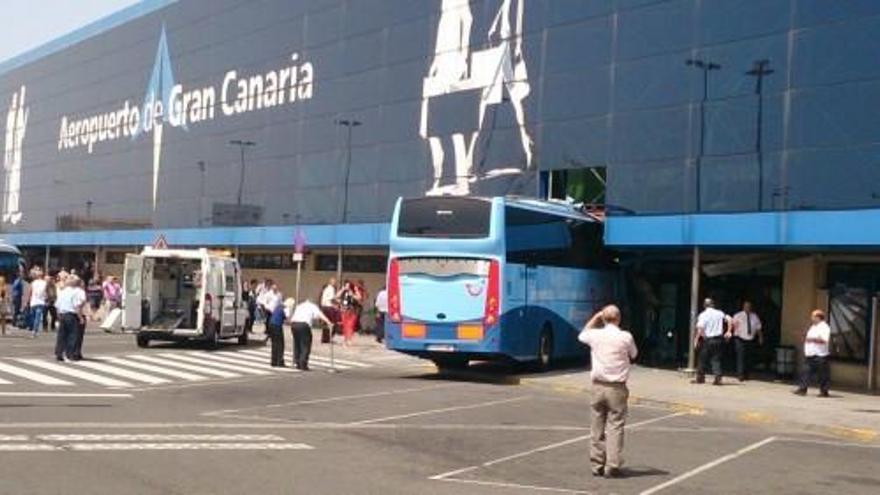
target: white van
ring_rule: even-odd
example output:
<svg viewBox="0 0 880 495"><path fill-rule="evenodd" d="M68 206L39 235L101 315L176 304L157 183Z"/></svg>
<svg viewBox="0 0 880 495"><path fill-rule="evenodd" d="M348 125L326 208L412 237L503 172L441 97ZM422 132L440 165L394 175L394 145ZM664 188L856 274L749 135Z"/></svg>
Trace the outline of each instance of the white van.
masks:
<svg viewBox="0 0 880 495"><path fill-rule="evenodd" d="M151 340L182 340L193 339L206 340L216 347L221 339L235 338L244 346L249 339L244 325L248 316L247 305L242 299L241 272L237 259L214 253L206 249L155 249L147 246L141 254L126 255L123 286L123 310L122 325L124 329L137 331L137 345L146 348Z"/></svg>

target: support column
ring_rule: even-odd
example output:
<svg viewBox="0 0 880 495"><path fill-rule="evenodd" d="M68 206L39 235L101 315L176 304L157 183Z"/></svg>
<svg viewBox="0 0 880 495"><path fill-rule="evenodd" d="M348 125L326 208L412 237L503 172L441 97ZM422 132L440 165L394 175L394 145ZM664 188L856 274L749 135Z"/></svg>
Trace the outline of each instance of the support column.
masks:
<svg viewBox="0 0 880 495"><path fill-rule="evenodd" d="M691 373L695 372L696 359L695 352L695 333L699 307L700 277L701 263L701 251L699 246L694 246L693 250L692 261L690 309L689 327L688 360L687 372Z"/></svg>
<svg viewBox="0 0 880 495"><path fill-rule="evenodd" d="M47 275L49 273L50 253L51 247L47 244L45 251L45 255L44 270Z"/></svg>

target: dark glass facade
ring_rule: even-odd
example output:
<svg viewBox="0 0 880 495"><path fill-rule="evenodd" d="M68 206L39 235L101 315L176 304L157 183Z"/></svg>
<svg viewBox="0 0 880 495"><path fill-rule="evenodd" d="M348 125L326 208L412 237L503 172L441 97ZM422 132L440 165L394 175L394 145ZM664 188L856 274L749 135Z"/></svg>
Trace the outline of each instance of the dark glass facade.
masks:
<svg viewBox="0 0 880 495"><path fill-rule="evenodd" d="M0 74L0 109L5 132L3 230L10 232L372 222L388 221L395 197L427 194L540 194L542 171L605 166L608 203L638 213L880 207L880 71L880 2L869 0L423 0L179 0Z"/></svg>

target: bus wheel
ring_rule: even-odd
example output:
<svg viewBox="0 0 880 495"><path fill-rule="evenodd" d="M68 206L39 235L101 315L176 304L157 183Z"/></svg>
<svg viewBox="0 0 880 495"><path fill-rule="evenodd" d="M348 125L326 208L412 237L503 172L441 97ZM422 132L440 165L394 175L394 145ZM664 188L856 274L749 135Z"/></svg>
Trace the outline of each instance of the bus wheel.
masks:
<svg viewBox="0 0 880 495"><path fill-rule="evenodd" d="M136 338L136 342L138 347L141 348L145 348L149 347L149 345L150 339L146 337L141 335L137 335Z"/></svg>
<svg viewBox="0 0 880 495"><path fill-rule="evenodd" d="M242 329L242 333L239 337L238 340L238 344L244 346L246 346L248 343L249 336L247 331L246 330Z"/></svg>
<svg viewBox="0 0 880 495"><path fill-rule="evenodd" d="M539 371L545 371L549 369L552 363L553 339L552 331L549 325L545 325L540 334L536 359L536 366Z"/></svg>
<svg viewBox="0 0 880 495"><path fill-rule="evenodd" d="M448 357L436 358L432 359L432 360L440 372L446 372L466 369L469 363L468 359L461 357L454 357L446 356Z"/></svg>

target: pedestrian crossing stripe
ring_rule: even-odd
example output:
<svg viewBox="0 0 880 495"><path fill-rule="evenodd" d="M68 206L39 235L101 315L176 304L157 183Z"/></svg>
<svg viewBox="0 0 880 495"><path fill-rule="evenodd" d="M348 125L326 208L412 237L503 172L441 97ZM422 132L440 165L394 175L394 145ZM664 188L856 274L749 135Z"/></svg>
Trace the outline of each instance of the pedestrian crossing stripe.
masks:
<svg viewBox="0 0 880 495"><path fill-rule="evenodd" d="M99 356L94 359L63 363L43 358L11 358L0 361L0 386L4 387L32 383L54 387L69 387L77 385L95 385L112 388L126 388L148 386L161 386L175 383L238 378L246 376L269 376L280 373L300 373L292 367L272 367L270 363L271 352L267 346L263 348L226 351L181 350L174 352ZM335 367L342 370L371 367L373 365L349 360L335 360ZM329 357L312 354L309 362L315 368L332 368ZM285 354L286 359L290 354L289 349Z"/></svg>

